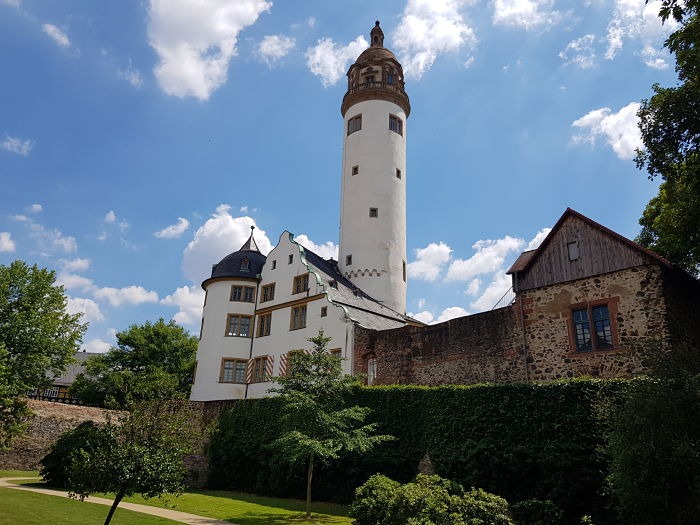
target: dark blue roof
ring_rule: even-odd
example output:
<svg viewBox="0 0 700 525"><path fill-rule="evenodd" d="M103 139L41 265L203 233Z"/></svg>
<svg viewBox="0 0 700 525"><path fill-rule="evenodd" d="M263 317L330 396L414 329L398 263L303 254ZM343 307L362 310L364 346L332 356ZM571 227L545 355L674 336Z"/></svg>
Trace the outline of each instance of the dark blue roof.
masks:
<svg viewBox="0 0 700 525"><path fill-rule="evenodd" d="M337 261L332 259L326 260L304 246L304 255L307 261L326 274L345 286L358 292L363 296L374 301L374 299L360 289L340 272Z"/></svg>
<svg viewBox="0 0 700 525"><path fill-rule="evenodd" d="M214 265L212 269L211 278L226 278L257 277L261 272L267 257L261 254L253 237L254 226L251 226L251 235L244 245L237 251L230 254L223 258L219 263Z"/></svg>

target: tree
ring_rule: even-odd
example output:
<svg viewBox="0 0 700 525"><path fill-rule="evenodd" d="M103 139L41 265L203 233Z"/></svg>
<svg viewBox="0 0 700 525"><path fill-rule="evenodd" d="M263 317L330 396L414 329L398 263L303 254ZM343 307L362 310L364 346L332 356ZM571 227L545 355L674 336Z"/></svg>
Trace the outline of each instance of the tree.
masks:
<svg viewBox="0 0 700 525"><path fill-rule="evenodd" d="M676 69L679 79L679 86L664 88L657 84L653 86L654 95L648 100L643 100L638 113L644 149L638 151L636 159L637 168L646 168L650 179L660 176L663 180L659 189L659 194L649 202L640 221L643 228L636 240L697 276L700 270L700 18L697 1L689 0L682 4L675 0L664 0L660 14L664 20L671 16L682 23L680 29L671 34L665 45L676 57Z"/></svg>
<svg viewBox="0 0 700 525"><path fill-rule="evenodd" d="M187 472L183 459L199 450L205 433L200 416L190 409L188 402L155 400L139 403L115 421L109 418L105 425L90 432L89 446L84 446L73 450L67 484L73 496L82 500L94 492L115 492L115 498L104 524L109 524L117 507L124 497L138 493L147 498L160 496L165 493L182 493Z"/></svg>
<svg viewBox="0 0 700 525"><path fill-rule="evenodd" d="M354 451L364 453L380 442L391 440L392 436L376 434L376 423L363 424L370 411L369 407L346 406L347 396L358 383L358 378L343 374L341 367L341 358L325 351L331 338L325 337L322 330L314 337L307 340L313 344L311 352L295 352L288 363L288 376L274 378L280 386L273 390L281 395L284 405L284 433L271 445L282 452L285 459L294 463L303 461L307 464L306 519L310 519L311 488L315 463L339 458L341 454Z"/></svg>
<svg viewBox="0 0 700 525"><path fill-rule="evenodd" d="M21 398L28 389L49 386L51 375L61 375L73 360L73 356L78 349L87 325L80 323L80 314L69 314L66 310L67 300L62 287L55 285L55 273L20 261L14 261L8 266L0 265L0 448L6 447L12 438L18 435L23 429L23 423L29 412Z"/></svg>
<svg viewBox="0 0 700 525"><path fill-rule="evenodd" d="M77 377L71 388L71 393L85 402L104 405L113 408L127 408L131 404L140 400L184 398L189 397L197 347L197 338L191 335L183 328L173 321L166 323L162 318L155 323L146 322L142 325L132 325L127 330L117 333L117 345L111 348L107 353L89 358L85 364L85 372Z"/></svg>

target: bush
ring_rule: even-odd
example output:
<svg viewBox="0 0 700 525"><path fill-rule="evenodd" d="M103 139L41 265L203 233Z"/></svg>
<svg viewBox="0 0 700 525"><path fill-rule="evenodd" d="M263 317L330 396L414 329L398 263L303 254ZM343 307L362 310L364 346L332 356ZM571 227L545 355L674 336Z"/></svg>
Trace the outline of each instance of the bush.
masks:
<svg viewBox="0 0 700 525"><path fill-rule="evenodd" d="M436 476L427 476L419 474L415 481L402 485L382 475L374 475L364 484L356 490L356 498L350 509L350 516L354 518L355 525L512 525L508 510L508 504L504 499L476 488L466 493L460 485Z"/></svg>
<svg viewBox="0 0 700 525"><path fill-rule="evenodd" d="M98 447L103 438L98 426L91 421L85 421L75 428L62 434L51 447L49 452L41 461L42 466L40 474L45 482L50 486L66 488L68 484L68 477L72 469L73 460L77 452L82 449L93 450Z"/></svg>
<svg viewBox="0 0 700 525"><path fill-rule="evenodd" d="M564 514L562 510L550 500L529 499L514 504L510 507L515 521L519 525L558 525L563 523Z"/></svg>

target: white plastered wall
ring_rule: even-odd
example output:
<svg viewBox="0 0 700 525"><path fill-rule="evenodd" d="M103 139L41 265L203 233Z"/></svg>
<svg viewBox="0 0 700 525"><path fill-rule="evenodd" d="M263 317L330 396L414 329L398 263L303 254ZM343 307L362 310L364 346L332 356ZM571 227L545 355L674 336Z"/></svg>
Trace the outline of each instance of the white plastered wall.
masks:
<svg viewBox="0 0 700 525"><path fill-rule="evenodd" d="M403 266L406 260L406 139L407 129L405 112L396 104L381 100L369 100L353 105L346 113L344 120L344 145L341 193L340 242L339 264L342 272L367 293L399 313L405 313L406 299L406 285ZM362 129L347 136L348 120L362 114ZM403 135L389 129L389 115L397 116L403 122ZM369 217L369 208L378 208L378 218ZM352 265L346 265L347 255L352 255ZM352 175L352 170L357 165L358 175ZM401 179L396 176L396 169L401 170Z"/></svg>

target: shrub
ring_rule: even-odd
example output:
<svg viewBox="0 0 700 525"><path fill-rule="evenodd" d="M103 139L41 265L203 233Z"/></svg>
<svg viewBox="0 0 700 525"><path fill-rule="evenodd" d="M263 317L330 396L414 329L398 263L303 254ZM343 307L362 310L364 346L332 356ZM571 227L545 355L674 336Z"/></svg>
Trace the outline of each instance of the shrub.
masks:
<svg viewBox="0 0 700 525"><path fill-rule="evenodd" d="M563 523L564 513L559 507L550 500L541 500L533 498L516 503L511 506L511 510L515 521L518 525L558 525Z"/></svg>
<svg viewBox="0 0 700 525"><path fill-rule="evenodd" d="M91 421L85 421L75 428L61 435L41 461L42 466L40 474L46 483L51 486L66 488L75 455L80 449L92 450L98 447L103 437L97 425Z"/></svg>
<svg viewBox="0 0 700 525"><path fill-rule="evenodd" d="M364 484L356 490L356 498L350 509L350 516L354 518L355 525L512 525L508 510L508 504L504 499L476 488L466 493L460 485L437 476L427 476L419 474L415 481L402 485L382 475L373 476Z"/></svg>

